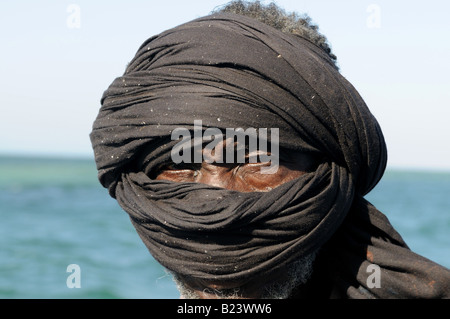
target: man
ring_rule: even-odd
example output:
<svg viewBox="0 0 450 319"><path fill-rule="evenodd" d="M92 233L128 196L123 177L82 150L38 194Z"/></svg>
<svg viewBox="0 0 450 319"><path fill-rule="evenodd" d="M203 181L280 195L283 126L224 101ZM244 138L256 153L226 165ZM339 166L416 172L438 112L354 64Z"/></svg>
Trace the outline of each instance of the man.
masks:
<svg viewBox="0 0 450 319"><path fill-rule="evenodd" d="M152 255L173 274L184 298L449 298L450 271L410 251L384 215L363 198L380 180L386 165L386 147L380 127L355 89L339 72L326 39L308 19L285 13L274 5L235 1L211 15L192 21L152 37L141 46L123 76L116 79L104 94L101 108L91 134L100 181L130 216L132 223Z"/></svg>

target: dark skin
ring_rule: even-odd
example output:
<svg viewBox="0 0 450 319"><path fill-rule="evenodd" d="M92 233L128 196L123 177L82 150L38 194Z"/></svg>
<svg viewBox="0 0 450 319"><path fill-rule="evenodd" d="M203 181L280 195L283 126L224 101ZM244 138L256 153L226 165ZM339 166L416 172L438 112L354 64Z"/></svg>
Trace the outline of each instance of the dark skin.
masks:
<svg viewBox="0 0 450 319"><path fill-rule="evenodd" d="M309 154L291 152L287 154L280 154L279 163L278 167L273 167L269 174L261 174L261 167L270 167L270 162L244 163L216 163L218 162L226 144L226 141L215 148L216 154L204 154L204 162L196 164L189 164L167 165L161 168L157 173L155 179L160 180L167 180L175 182L192 182L201 183L226 189L242 192L266 192L283 184L299 177L304 174L313 170L317 161ZM245 283L206 282L195 278L187 278L183 281L202 299L216 298L214 290L239 288L239 292L242 298L260 298L262 291L262 287L273 281L283 280L285 271L281 270L263 278L257 278ZM247 154L248 157L256 154Z"/></svg>

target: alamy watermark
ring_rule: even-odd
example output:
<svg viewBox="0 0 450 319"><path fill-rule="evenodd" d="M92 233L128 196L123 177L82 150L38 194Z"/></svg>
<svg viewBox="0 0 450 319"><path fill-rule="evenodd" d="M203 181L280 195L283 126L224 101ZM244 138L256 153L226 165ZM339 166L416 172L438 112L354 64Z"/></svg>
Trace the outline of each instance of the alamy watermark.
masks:
<svg viewBox="0 0 450 319"><path fill-rule="evenodd" d="M70 273L66 280L66 284L69 289L75 288L81 288L81 267L77 264L71 264L66 267L66 272ZM369 264L366 269L366 273L370 274L366 280L366 284L369 289L377 288L381 288L381 270L379 265L373 264Z"/></svg>
<svg viewBox="0 0 450 319"><path fill-rule="evenodd" d="M369 15L366 20L366 24L369 29L377 29L381 28L381 7L377 4L371 4L367 7L366 12L370 14Z"/></svg>
<svg viewBox="0 0 450 319"><path fill-rule="evenodd" d="M172 131L171 140L177 140L182 139L171 149L171 159L175 164L184 163L201 163L204 161L208 163L247 163L270 162L270 166L262 166L260 170L261 174L273 174L278 170L279 162L279 128L248 128L244 130L243 128L225 128L225 135L222 130L218 128L207 128L203 131L202 120L195 120L193 132L185 128L177 128Z"/></svg>
<svg viewBox="0 0 450 319"><path fill-rule="evenodd" d="M66 9L66 12L69 13L66 20L66 26L70 29L80 29L81 27L81 9L79 5L77 4L69 4Z"/></svg>
<svg viewBox="0 0 450 319"><path fill-rule="evenodd" d="M71 273L67 278L66 280L66 284L68 288L81 288L81 269L79 265L77 264L71 264L67 266L66 271L66 272Z"/></svg>
<svg viewBox="0 0 450 319"><path fill-rule="evenodd" d="M373 288L381 288L381 270L379 265L373 264L369 264L366 269L366 272L371 274L367 277L366 282L366 284L368 288L372 289Z"/></svg>

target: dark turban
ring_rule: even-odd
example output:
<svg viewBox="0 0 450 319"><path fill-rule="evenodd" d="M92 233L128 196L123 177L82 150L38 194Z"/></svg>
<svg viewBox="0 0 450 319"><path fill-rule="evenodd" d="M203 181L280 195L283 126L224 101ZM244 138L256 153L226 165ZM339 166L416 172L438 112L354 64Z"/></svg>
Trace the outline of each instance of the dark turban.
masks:
<svg viewBox="0 0 450 319"><path fill-rule="evenodd" d="M444 268L411 252L384 215L362 198L381 179L386 163L386 146L379 125L356 90L339 72L329 57L322 49L302 37L284 33L250 18L227 14L201 18L164 32L147 40L140 48L123 75L113 82L102 97L102 105L91 134L100 181L128 214L139 235L155 259L168 269L178 274L213 281L245 281L277 269L319 250L315 275L320 277L322 291L329 287L348 297L357 298L374 297L441 297L448 293L449 271ZM178 183L152 179L156 167L170 160L170 152L176 141L171 140L172 130L181 127L193 130L194 120L202 120L203 128L279 128L279 144L281 149L308 153L325 159L315 170L268 192L243 193L197 183ZM381 268L381 288L368 288L368 267L372 262Z"/></svg>

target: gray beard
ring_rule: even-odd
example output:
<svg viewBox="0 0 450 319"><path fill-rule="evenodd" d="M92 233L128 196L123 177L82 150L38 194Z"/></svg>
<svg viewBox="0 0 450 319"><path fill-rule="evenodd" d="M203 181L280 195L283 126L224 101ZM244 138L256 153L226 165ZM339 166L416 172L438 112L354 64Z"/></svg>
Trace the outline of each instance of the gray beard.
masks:
<svg viewBox="0 0 450 319"><path fill-rule="evenodd" d="M287 279L273 282L263 287L263 291L261 297L263 299L287 299L297 287L306 283L311 277L313 270L313 264L317 253L313 253L292 263L287 266ZM211 294L215 294L217 298L224 299L238 299L242 297L239 288L227 289L219 290L206 288L205 291ZM180 298L185 299L199 299L199 295L193 290L186 285L175 275L173 275L173 279L180 293Z"/></svg>

